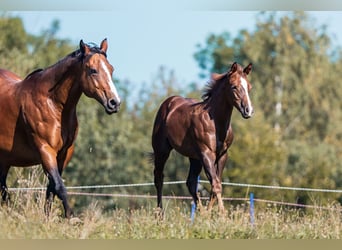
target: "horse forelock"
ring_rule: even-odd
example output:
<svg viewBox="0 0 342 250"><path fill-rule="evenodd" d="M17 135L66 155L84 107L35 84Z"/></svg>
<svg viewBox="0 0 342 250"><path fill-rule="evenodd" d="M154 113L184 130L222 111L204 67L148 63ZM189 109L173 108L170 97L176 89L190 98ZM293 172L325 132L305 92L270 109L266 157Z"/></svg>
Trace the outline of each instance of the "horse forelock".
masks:
<svg viewBox="0 0 342 250"><path fill-rule="evenodd" d="M102 50L101 49L96 43L90 42L92 43L87 43L87 45L90 49L90 52L96 54L101 54L105 56L106 58L107 56L107 54Z"/></svg>

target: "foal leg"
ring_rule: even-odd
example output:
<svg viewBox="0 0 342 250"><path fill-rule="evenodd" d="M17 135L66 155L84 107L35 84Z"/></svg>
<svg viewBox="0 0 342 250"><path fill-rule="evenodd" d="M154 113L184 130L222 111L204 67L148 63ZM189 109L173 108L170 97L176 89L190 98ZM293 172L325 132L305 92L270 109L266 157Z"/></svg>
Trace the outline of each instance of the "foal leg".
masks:
<svg viewBox="0 0 342 250"><path fill-rule="evenodd" d="M202 165L200 161L192 158L189 158L190 162L190 168L188 177L186 183L187 186L189 191L193 198L193 200L196 206L196 208L198 204L200 210L202 207L202 206L198 196L197 188L198 184L198 177L202 169Z"/></svg>
<svg viewBox="0 0 342 250"><path fill-rule="evenodd" d="M157 192L157 207L161 209L162 209L162 196L163 180L164 176L163 172L165 164L169 156L170 152L169 150L168 152L164 153L159 152L155 152L154 157L154 182Z"/></svg>
<svg viewBox="0 0 342 250"><path fill-rule="evenodd" d="M203 154L203 164L206 175L211 185L211 191L210 200L208 205L208 209L210 212L217 198L220 200L219 209L224 209L221 196L222 191L222 187L218 169L217 168L217 163L215 163L215 154L211 153L206 153L208 154Z"/></svg>
<svg viewBox="0 0 342 250"><path fill-rule="evenodd" d="M228 155L229 154L225 153L220 158L217 163L217 170L220 184L219 184L221 188L221 192L217 194L218 203L219 211L224 212L225 209L224 208L222 197L222 176L225 165Z"/></svg>

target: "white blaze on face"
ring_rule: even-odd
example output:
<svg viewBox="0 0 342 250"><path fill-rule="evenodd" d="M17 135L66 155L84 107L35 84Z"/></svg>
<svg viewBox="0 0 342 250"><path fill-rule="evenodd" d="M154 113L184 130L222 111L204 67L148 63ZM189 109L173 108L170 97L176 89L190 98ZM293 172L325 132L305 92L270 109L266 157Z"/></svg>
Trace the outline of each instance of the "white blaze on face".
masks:
<svg viewBox="0 0 342 250"><path fill-rule="evenodd" d="M109 70L108 69L106 65L102 60L101 62L101 66L103 69L107 77L108 85L109 85L112 92L114 96L115 101L118 103L120 103L120 98L117 91L115 86L112 80L112 77Z"/></svg>
<svg viewBox="0 0 342 250"><path fill-rule="evenodd" d="M253 112L253 109L249 95L248 88L248 84L246 80L242 77L240 78L241 84L242 86L245 92L245 93L247 100L248 111L248 115L251 116Z"/></svg>

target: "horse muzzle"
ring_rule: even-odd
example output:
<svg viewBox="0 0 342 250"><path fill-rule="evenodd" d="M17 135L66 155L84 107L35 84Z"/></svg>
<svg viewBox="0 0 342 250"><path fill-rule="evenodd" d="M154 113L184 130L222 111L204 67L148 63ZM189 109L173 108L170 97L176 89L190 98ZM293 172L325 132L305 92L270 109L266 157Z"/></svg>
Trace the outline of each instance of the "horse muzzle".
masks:
<svg viewBox="0 0 342 250"><path fill-rule="evenodd" d="M119 100L119 102L114 99L109 99L111 100L108 100L105 106L105 110L107 114L111 114L116 113L119 111L121 103Z"/></svg>
<svg viewBox="0 0 342 250"><path fill-rule="evenodd" d="M243 118L248 119L252 117L254 113L254 110L252 106L248 107L250 106L243 107L245 106L241 106L240 111L241 114Z"/></svg>

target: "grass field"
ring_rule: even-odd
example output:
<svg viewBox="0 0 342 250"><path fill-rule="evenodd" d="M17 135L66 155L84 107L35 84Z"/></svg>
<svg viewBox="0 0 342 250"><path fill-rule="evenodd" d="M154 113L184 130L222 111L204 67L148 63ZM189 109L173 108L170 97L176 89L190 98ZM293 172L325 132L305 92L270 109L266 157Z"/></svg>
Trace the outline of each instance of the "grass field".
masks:
<svg viewBox="0 0 342 250"><path fill-rule="evenodd" d="M340 239L342 234L341 213L341 206L331 206L331 209L309 209L304 212L300 210L292 210L265 204L261 208L256 203L255 212L255 221L253 225L251 223L247 204L243 204L233 207L226 203L227 213L220 216L215 209L211 213L205 212L197 212L194 221L190 221L190 204L179 201L171 200L167 201L163 218L158 218L154 208L155 200L151 201L147 206L136 209L120 209L104 212L96 202L92 203L75 218L68 220L61 217L62 211L60 201L56 200L51 214L48 219L43 212L44 193L35 193L12 193L12 198L9 205L5 205L0 208L0 238L5 239Z"/></svg>

